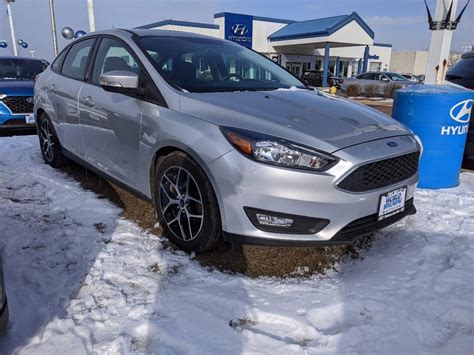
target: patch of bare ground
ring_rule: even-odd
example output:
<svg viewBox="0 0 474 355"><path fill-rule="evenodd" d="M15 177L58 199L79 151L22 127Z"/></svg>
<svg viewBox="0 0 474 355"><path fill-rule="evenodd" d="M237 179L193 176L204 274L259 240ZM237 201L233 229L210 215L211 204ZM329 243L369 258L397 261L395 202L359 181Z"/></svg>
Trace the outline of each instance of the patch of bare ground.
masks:
<svg viewBox="0 0 474 355"><path fill-rule="evenodd" d="M231 273L238 273L251 277L305 277L318 273L323 273L335 268L338 263L345 258L360 258L360 250L371 246L372 237L366 237L357 242L354 246L328 247L279 247L244 245L234 245L223 243L215 250L197 255L195 259L203 266ZM142 199L119 187L102 179L95 174L76 164L72 163L62 170L79 182L86 189L95 193L101 198L106 198L123 210L122 214L124 218L134 221L143 229L161 238L162 230L156 224L155 212L151 203ZM172 249L177 249L174 245L164 239L164 244ZM99 225L95 227L99 230L103 227Z"/></svg>

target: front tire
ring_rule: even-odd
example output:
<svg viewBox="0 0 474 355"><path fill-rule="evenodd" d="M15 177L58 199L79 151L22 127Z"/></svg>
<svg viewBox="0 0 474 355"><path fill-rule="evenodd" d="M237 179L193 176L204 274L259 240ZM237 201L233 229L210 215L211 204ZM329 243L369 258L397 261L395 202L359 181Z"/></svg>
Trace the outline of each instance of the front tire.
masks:
<svg viewBox="0 0 474 355"><path fill-rule="evenodd" d="M214 191L209 180L203 171L194 160L184 153L177 151L158 159L155 170L154 202L159 221L166 236L175 244L185 251L198 253L210 250L216 247L222 236L222 231L220 215L218 204Z"/></svg>
<svg viewBox="0 0 474 355"><path fill-rule="evenodd" d="M63 155L61 146L53 126L50 120L46 114L42 113L39 118L38 123L38 134L40 143L40 147L44 161L52 167L57 168L64 166L67 162L67 158Z"/></svg>

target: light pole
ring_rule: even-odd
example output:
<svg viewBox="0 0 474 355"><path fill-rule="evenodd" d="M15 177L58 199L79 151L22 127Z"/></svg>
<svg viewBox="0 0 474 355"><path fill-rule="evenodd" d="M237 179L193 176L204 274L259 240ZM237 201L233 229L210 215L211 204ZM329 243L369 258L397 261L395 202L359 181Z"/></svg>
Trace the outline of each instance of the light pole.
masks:
<svg viewBox="0 0 474 355"><path fill-rule="evenodd" d="M13 52L14 56L18 56L18 51L16 45L16 40L13 22L11 7L11 2L15 2L15 0L6 0L7 6L7 10L9 21L11 35L12 41Z"/></svg>
<svg viewBox="0 0 474 355"><path fill-rule="evenodd" d="M426 74L425 83L430 84L443 84L445 79L453 32L457 27L470 1L468 0L460 13L456 16L458 0L436 0L436 11L433 19L426 0L425 5L427 10L430 29L432 32Z"/></svg>
<svg viewBox="0 0 474 355"><path fill-rule="evenodd" d="M89 32L94 32L95 30L95 22L94 11L94 7L93 0L87 0L88 15L89 21Z"/></svg>
<svg viewBox="0 0 474 355"><path fill-rule="evenodd" d="M52 35L53 51L55 56L59 55L58 54L58 45L56 29L56 23L54 5L54 0L49 0L50 13L51 23Z"/></svg>

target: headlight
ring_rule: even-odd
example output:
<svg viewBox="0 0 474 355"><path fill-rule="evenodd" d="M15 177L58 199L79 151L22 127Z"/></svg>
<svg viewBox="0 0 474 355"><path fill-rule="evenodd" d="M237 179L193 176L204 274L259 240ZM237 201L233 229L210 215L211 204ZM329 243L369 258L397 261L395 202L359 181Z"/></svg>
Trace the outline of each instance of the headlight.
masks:
<svg viewBox="0 0 474 355"><path fill-rule="evenodd" d="M318 171L326 171L337 163L337 158L311 148L305 147L283 139L253 132L241 129L222 127L221 129L228 140L235 148L248 157L259 162L288 168Z"/></svg>
<svg viewBox="0 0 474 355"><path fill-rule="evenodd" d="M420 158L423 154L423 145L420 138L416 135L414 135L414 137L416 141L420 148Z"/></svg>

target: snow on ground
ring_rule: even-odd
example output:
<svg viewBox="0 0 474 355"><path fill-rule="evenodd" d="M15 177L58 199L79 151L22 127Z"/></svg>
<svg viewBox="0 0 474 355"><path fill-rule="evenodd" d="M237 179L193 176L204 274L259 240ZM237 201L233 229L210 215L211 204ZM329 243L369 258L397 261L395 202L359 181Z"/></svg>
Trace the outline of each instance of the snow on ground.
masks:
<svg viewBox="0 0 474 355"><path fill-rule="evenodd" d="M78 183L42 163L36 137L0 138L0 247L4 248L4 260L11 317L9 333L0 340L1 354L158 353L162 354L245 353L375 353L406 354L424 353L473 354L474 344L474 174L464 172L459 188L439 191L418 191L416 196L417 214L380 233L371 249L363 252L364 260L348 260L328 275L304 279L250 278L226 274L201 267L187 255L164 249L158 237L143 232L136 224L119 217L120 210L107 201L81 188Z"/></svg>

